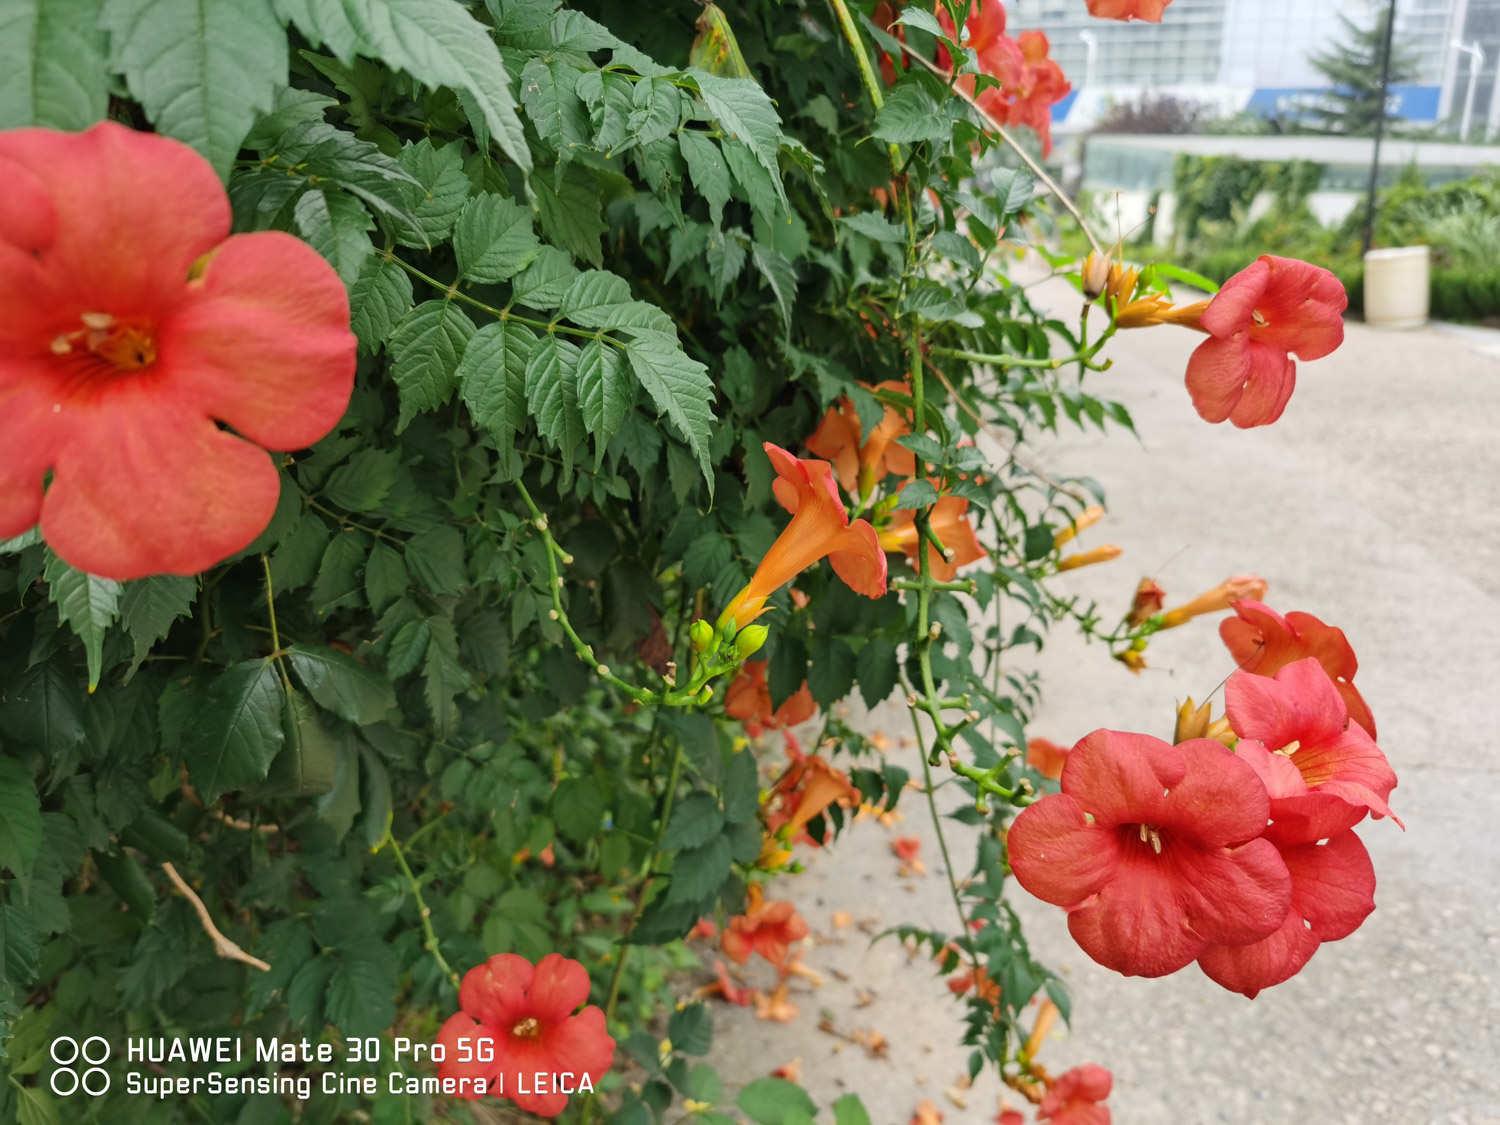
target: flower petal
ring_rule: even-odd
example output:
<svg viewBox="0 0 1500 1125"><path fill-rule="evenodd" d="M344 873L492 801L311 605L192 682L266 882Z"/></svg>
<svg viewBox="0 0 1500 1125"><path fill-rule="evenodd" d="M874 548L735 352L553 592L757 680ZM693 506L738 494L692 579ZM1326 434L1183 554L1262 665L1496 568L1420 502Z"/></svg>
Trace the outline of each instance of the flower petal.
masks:
<svg viewBox="0 0 1500 1125"><path fill-rule="evenodd" d="M1339 940L1354 932L1374 910L1375 872L1367 850L1354 832L1345 831L1329 838L1325 843L1284 849L1283 856L1293 880L1293 906L1310 924L1321 941Z"/></svg>
<svg viewBox="0 0 1500 1125"><path fill-rule="evenodd" d="M1236 945L1256 941L1276 931L1291 903L1291 879L1276 845L1260 837L1233 849L1190 849L1167 844L1162 858L1169 859L1179 902L1192 930L1208 943Z"/></svg>
<svg viewBox="0 0 1500 1125"><path fill-rule="evenodd" d="M462 1010L485 1024L505 1030L530 1012L527 995L534 973L533 965L526 958L513 954L496 954L466 973L461 983L459 999Z"/></svg>
<svg viewBox="0 0 1500 1125"><path fill-rule="evenodd" d="M443 1056L438 1065L439 1078L464 1082L454 1095L471 1100L483 1097L498 1073L496 1062L479 1062L479 1057L495 1059L495 1038L490 1029L477 1022L463 1012L458 1012L448 1018L439 1030L435 1043L442 1048Z"/></svg>
<svg viewBox="0 0 1500 1125"><path fill-rule="evenodd" d="M1255 942L1239 946L1213 945L1206 948L1198 959L1199 966L1208 977L1223 987L1252 999L1262 990L1287 980L1301 970L1317 950L1320 941L1295 910L1289 908L1280 927L1270 935Z"/></svg>
<svg viewBox="0 0 1500 1125"><path fill-rule="evenodd" d="M537 963L528 991L532 1013L545 1022L562 1021L589 998L590 978L582 964L552 952Z"/></svg>
<svg viewBox="0 0 1500 1125"><path fill-rule="evenodd" d="M1232 424L1242 429L1272 424L1279 419L1295 389L1296 381L1296 364L1286 352L1252 338L1249 347L1250 367L1242 393L1228 417Z"/></svg>
<svg viewBox="0 0 1500 1125"><path fill-rule="evenodd" d="M873 528L866 520L855 520L834 540L837 545L828 555L830 564L839 578L855 592L870 598L882 598L887 592L888 564Z"/></svg>
<svg viewBox="0 0 1500 1125"><path fill-rule="evenodd" d="M1182 780L1187 768L1184 756L1173 746L1148 735L1099 729L1085 736L1070 752L1061 779L1062 791L1070 796L1104 828L1123 824L1158 823L1164 812L1164 792Z"/></svg>
<svg viewBox="0 0 1500 1125"><path fill-rule="evenodd" d="M22 368L32 366L30 359L19 359L14 362L0 361L0 449L5 453L0 458L0 539L8 539L27 531L37 523L42 508L44 476L50 466L55 439L55 419L51 409L53 396L47 394L48 384L40 369L29 374Z"/></svg>
<svg viewBox="0 0 1500 1125"><path fill-rule="evenodd" d="M1338 739L1347 724L1347 710L1333 683L1316 659L1309 657L1289 663L1272 677L1239 671L1233 674L1226 685L1226 712L1235 733L1241 737L1257 740L1274 752L1298 740L1304 745L1329 743Z"/></svg>
<svg viewBox="0 0 1500 1125"><path fill-rule="evenodd" d="M1186 837L1205 847L1223 847L1248 841L1264 833L1269 811L1269 797L1255 769L1217 742L1209 739L1192 739L1176 746L1185 767L1182 777L1172 784L1152 825L1172 830L1173 839Z"/></svg>
<svg viewBox="0 0 1500 1125"><path fill-rule="evenodd" d="M1010 864L1019 882L1029 893L1047 902L1067 908L1077 906L1099 892L1114 875L1120 861L1119 835L1112 829L1090 825L1077 801L1065 794L1052 794L1022 811L1011 826L1007 838Z"/></svg>
<svg viewBox="0 0 1500 1125"><path fill-rule="evenodd" d="M1069 930L1082 949L1098 963L1128 976L1159 977L1175 972L1194 960L1205 943L1192 931L1178 897L1176 883L1168 869L1147 852L1122 849L1118 865L1102 891L1069 913Z"/></svg>
<svg viewBox="0 0 1500 1125"><path fill-rule="evenodd" d="M244 548L267 526L276 506L281 486L277 472L266 451L217 428L198 413L162 397L146 377L131 377L115 381L107 392L67 405L68 440L53 458L53 480L41 505L41 532L51 547L73 567L104 577L125 580L156 574L195 575Z"/></svg>
<svg viewBox="0 0 1500 1125"><path fill-rule="evenodd" d="M1266 258L1262 257L1227 280L1202 314L1201 326L1213 336L1225 340L1251 327L1255 310L1262 300L1271 281L1272 271Z"/></svg>
<svg viewBox="0 0 1500 1125"><path fill-rule="evenodd" d="M1188 363L1185 382L1195 410L1205 420L1212 423L1227 421L1238 402L1251 371L1250 344L1242 332L1227 338L1211 337L1200 344L1191 355Z"/></svg>
<svg viewBox="0 0 1500 1125"><path fill-rule="evenodd" d="M186 282L191 264L226 238L231 227L228 197L211 165L187 145L161 135L139 132L106 120L79 134L45 129L21 129L0 133L0 156L25 166L43 183L56 214L56 232L43 254L44 275L51 279L55 321L73 326L81 312L100 311L123 317L155 312L175 297Z"/></svg>
<svg viewBox="0 0 1500 1125"><path fill-rule="evenodd" d="M347 407L354 379L356 340L349 328L349 304L344 286L328 263L305 243L279 231L230 237L210 258L201 278L188 287L189 297L162 328L159 346L170 390L189 396L204 411L269 449L294 450L313 444L333 428Z"/></svg>
<svg viewBox="0 0 1500 1125"><path fill-rule="evenodd" d="M852 422L845 407L845 400L841 400L826 411L815 432L805 440L807 449L818 457L832 462L839 483L845 490L853 492L857 485L859 472L859 435L857 417Z"/></svg>
<svg viewBox="0 0 1500 1125"><path fill-rule="evenodd" d="M595 1086L612 1065L616 1044L606 1029L604 1014L598 1006L591 1005L548 1031L544 1039L545 1048L553 1055L553 1072L568 1072L580 1078L586 1073Z"/></svg>
<svg viewBox="0 0 1500 1125"><path fill-rule="evenodd" d="M1348 307L1348 297L1342 283L1327 269L1299 260L1267 255L1259 260L1269 268L1268 284L1257 307L1269 324L1255 333L1265 342L1281 351L1295 354L1303 360L1314 360L1330 354L1342 344L1344 338L1343 313Z"/></svg>

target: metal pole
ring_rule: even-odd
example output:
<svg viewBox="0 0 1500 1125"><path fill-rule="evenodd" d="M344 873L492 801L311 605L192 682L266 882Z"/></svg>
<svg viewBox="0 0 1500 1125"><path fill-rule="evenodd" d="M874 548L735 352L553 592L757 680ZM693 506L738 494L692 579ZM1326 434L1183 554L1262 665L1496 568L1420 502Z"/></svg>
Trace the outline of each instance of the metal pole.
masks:
<svg viewBox="0 0 1500 1125"><path fill-rule="evenodd" d="M1379 112L1376 118L1372 157L1367 194L1365 220L1362 243L1363 253L1368 253L1373 242L1375 224L1380 155L1385 125L1395 20L1398 0L1390 0L1387 11L1381 59L1380 95Z"/></svg>

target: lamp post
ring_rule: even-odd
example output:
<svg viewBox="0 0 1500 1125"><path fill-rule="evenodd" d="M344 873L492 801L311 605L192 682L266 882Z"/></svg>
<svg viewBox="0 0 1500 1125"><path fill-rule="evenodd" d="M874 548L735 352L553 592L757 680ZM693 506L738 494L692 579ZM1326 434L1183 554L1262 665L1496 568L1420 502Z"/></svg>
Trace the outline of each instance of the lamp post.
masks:
<svg viewBox="0 0 1500 1125"><path fill-rule="evenodd" d="M1472 123L1477 82L1486 60L1485 53L1478 41L1467 45L1459 40L1454 40L1451 45L1457 51L1469 56L1470 62L1466 94L1461 119L1459 134L1460 140L1467 141Z"/></svg>
<svg viewBox="0 0 1500 1125"><path fill-rule="evenodd" d="M1380 62L1379 111L1376 118L1372 157L1368 183L1362 244L1364 254L1368 254L1373 242L1381 146L1384 135L1397 0L1390 0L1387 11Z"/></svg>

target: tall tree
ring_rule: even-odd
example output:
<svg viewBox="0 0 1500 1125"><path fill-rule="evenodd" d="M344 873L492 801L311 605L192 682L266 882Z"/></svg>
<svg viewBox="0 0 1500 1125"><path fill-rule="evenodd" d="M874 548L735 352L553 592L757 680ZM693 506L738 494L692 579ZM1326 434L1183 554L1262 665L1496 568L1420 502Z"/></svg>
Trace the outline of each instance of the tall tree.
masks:
<svg viewBox="0 0 1500 1125"><path fill-rule="evenodd" d="M1324 96L1322 104L1310 110L1310 118L1328 132L1349 135L1369 135L1383 116L1389 119L1385 95L1380 83L1389 9L1384 9L1370 26L1361 26L1345 15L1339 16L1343 26L1340 39L1327 51L1310 56L1311 64L1328 79L1331 88ZM1393 40L1389 71L1389 84L1394 85L1409 81L1417 75L1414 57L1403 50L1398 41Z"/></svg>

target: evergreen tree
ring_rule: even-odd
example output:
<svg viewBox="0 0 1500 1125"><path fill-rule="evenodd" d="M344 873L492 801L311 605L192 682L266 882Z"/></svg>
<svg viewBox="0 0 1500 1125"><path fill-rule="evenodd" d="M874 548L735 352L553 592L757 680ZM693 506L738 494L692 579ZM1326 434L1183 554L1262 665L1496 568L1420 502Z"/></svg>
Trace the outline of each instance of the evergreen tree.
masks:
<svg viewBox="0 0 1500 1125"><path fill-rule="evenodd" d="M1339 16L1343 26L1342 37L1330 50L1311 55L1311 64L1329 80L1331 88L1324 96L1321 104L1309 111L1313 122L1328 132L1356 136L1372 134L1381 115L1389 117L1380 83L1389 9L1384 9L1371 26L1362 27L1345 15ZM1393 38L1388 83L1393 86L1411 80L1417 74L1415 61L1398 40Z"/></svg>

